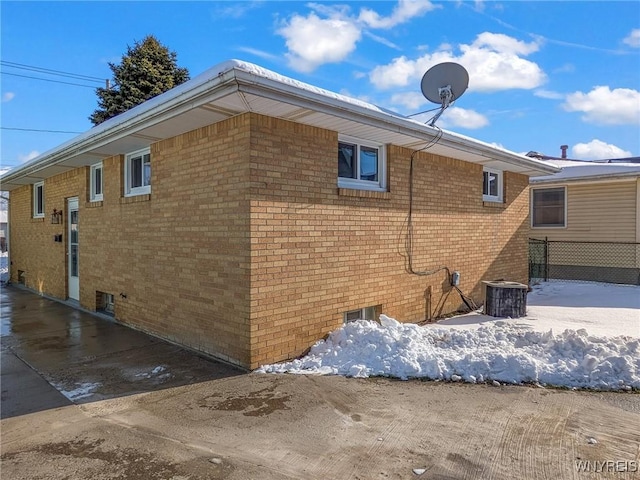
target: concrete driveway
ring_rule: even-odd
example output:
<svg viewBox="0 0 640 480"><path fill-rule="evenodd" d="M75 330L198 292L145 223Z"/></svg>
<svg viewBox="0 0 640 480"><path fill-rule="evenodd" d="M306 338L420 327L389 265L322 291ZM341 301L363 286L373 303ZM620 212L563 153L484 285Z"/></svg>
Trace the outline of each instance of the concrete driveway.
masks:
<svg viewBox="0 0 640 480"><path fill-rule="evenodd" d="M2 478L21 479L239 479L535 479L640 479L640 394L581 392L512 386L499 387L419 381L308 376L246 374L142 334L15 288L2 290L2 433L1 446Z"/></svg>
<svg viewBox="0 0 640 480"><path fill-rule="evenodd" d="M0 298L0 317L2 389L1 417L5 418L73 403L78 404L163 389L241 374L240 370L206 359L179 347L116 323L33 294L23 289L11 287L3 288Z"/></svg>

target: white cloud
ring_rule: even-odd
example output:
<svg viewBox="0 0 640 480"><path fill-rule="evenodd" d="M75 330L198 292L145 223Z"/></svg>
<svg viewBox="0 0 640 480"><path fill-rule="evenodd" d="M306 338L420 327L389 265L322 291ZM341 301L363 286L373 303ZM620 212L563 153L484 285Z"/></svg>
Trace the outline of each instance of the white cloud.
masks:
<svg viewBox="0 0 640 480"><path fill-rule="evenodd" d="M322 19L312 12L306 17L295 15L284 26L278 30L279 34L285 37L287 47L289 51L286 55L292 68L304 72L310 72L322 64L339 62L355 49L356 43L361 37L361 29L353 23L338 16Z"/></svg>
<svg viewBox="0 0 640 480"><path fill-rule="evenodd" d="M40 152L34 150L26 154L18 154L18 160L20 163L24 163L29 161L35 158L40 155Z"/></svg>
<svg viewBox="0 0 640 480"><path fill-rule="evenodd" d="M304 72L309 72L326 63L336 63L342 61L354 50L364 34L375 41L391 48L399 48L393 42L367 31L367 29L388 29L439 7L426 0L400 0L389 17L382 16L375 11L367 8L362 8L358 16L351 14L348 6L313 3L307 5L312 11L306 16L295 14L287 20L283 21L277 33L284 37L288 51L285 55L293 69Z"/></svg>
<svg viewBox="0 0 640 480"><path fill-rule="evenodd" d="M8 102L15 98L15 93L11 92L5 92L2 96L2 102Z"/></svg>
<svg viewBox="0 0 640 480"><path fill-rule="evenodd" d="M487 117L473 110L469 110L457 107L450 107L444 111L441 117L437 120L436 124L443 128L448 129L456 127L470 129L477 129L489 125L489 121ZM420 122L429 123L438 112L436 111L429 111L411 117Z"/></svg>
<svg viewBox="0 0 640 480"><path fill-rule="evenodd" d="M575 65L570 63L567 63L563 65L554 69L552 73L573 73L575 70Z"/></svg>
<svg viewBox="0 0 640 480"><path fill-rule="evenodd" d="M577 92L567 95L565 103L561 106L568 112L576 111L583 112L582 120L588 123L603 125L640 124L640 91L624 88L611 89L607 86L596 86L589 93Z"/></svg>
<svg viewBox="0 0 640 480"><path fill-rule="evenodd" d="M364 34L369 38L381 44L393 49L397 50L401 50L401 48L396 44L383 37L374 34L368 31L363 31Z"/></svg>
<svg viewBox="0 0 640 480"><path fill-rule="evenodd" d="M636 48L640 47L640 29L633 29L628 36L623 39L623 43L632 47Z"/></svg>
<svg viewBox="0 0 640 480"><path fill-rule="evenodd" d="M631 152L622 149L614 145L606 143L597 139L593 139L590 143L578 143L572 147L572 157L585 160L593 160L619 158L629 157L632 156Z"/></svg>
<svg viewBox="0 0 640 480"><path fill-rule="evenodd" d="M473 110L465 109L458 107L451 107L446 109L441 117L439 122L442 127L445 128L457 127L469 129L478 129L489 125L489 121L487 117Z"/></svg>
<svg viewBox="0 0 640 480"><path fill-rule="evenodd" d="M410 110L416 110L427 102L424 96L418 91L412 91L408 92L404 92L396 93L392 95L390 100L392 104L404 106Z"/></svg>
<svg viewBox="0 0 640 480"><path fill-rule="evenodd" d="M223 2L224 7L220 6L215 9L213 13L214 17L222 17L241 18L249 11L260 6L263 2L255 1L242 1L244 2L230 3L226 3L226 6Z"/></svg>
<svg viewBox="0 0 640 480"><path fill-rule="evenodd" d="M538 50L540 44L536 41L526 43L503 34L485 32L478 35L472 44L458 46L462 54L456 55L448 44L432 53L427 53L413 61L404 56L395 58L390 64L378 66L371 71L370 80L377 88L384 89L405 86L412 83L417 85L425 71L440 62L457 62L466 68L470 75L469 89L477 91L494 91L518 88L523 89L531 89L541 86L546 80L546 75L538 65L522 57Z"/></svg>
<svg viewBox="0 0 640 480"><path fill-rule="evenodd" d="M387 17L383 17L373 10L365 8L361 9L358 19L367 26L373 28L389 29L399 24L404 23L414 17L421 16L426 13L440 7L433 4L427 0L399 0L398 4L394 8L391 15Z"/></svg>
<svg viewBox="0 0 640 480"><path fill-rule="evenodd" d="M564 99L565 95L561 93L543 89L538 89L533 92L534 96L540 97L541 98L557 100Z"/></svg>
<svg viewBox="0 0 640 480"><path fill-rule="evenodd" d="M270 60L276 60L279 58L278 56L265 51L249 47L244 47L240 46L242 47L237 47L237 50L265 59Z"/></svg>

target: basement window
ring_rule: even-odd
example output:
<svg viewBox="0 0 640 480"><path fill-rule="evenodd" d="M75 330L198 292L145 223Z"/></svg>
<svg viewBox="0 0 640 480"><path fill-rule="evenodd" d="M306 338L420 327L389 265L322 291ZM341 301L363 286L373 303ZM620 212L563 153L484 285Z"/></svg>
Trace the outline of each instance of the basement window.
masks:
<svg viewBox="0 0 640 480"><path fill-rule="evenodd" d="M44 182L38 182L33 185L33 218L44 218Z"/></svg>
<svg viewBox="0 0 640 480"><path fill-rule="evenodd" d="M125 196L145 195L151 193L151 172L150 149L146 148L126 155L125 160Z"/></svg>
<svg viewBox="0 0 640 480"><path fill-rule="evenodd" d="M386 191L386 162L383 145L368 142L345 136L340 136L338 146L338 187L365 190Z"/></svg>
<svg viewBox="0 0 640 480"><path fill-rule="evenodd" d="M362 319L365 320L373 320L375 321L381 312L381 305L377 305L363 308L355 310L348 311L343 314L344 318L344 323L348 323L354 321Z"/></svg>
<svg viewBox="0 0 640 480"><path fill-rule="evenodd" d="M114 311L115 303L114 295L106 292L96 291L96 311L112 316L114 315Z"/></svg>

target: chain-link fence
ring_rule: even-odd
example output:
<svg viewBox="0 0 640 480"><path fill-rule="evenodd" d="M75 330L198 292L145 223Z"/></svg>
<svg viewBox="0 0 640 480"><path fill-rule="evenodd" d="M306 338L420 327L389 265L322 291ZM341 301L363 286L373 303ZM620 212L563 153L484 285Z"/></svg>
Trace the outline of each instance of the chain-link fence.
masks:
<svg viewBox="0 0 640 480"><path fill-rule="evenodd" d="M529 273L530 281L555 279L640 285L640 243L613 242L562 241L534 239L529 238Z"/></svg>

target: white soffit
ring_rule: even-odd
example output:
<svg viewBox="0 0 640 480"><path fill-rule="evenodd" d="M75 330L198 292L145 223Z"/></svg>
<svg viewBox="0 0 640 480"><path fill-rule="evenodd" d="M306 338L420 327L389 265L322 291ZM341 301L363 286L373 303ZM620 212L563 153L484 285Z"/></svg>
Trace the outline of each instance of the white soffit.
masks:
<svg viewBox="0 0 640 480"><path fill-rule="evenodd" d="M435 129L372 105L290 79L245 62L229 61L212 68L203 74L120 115L59 146L28 163L4 175L1 180L3 189L8 190L15 186L31 183L78 166L91 165L103 157L131 152L143 148L160 139L169 138L231 117L248 111L290 120L385 144L390 143L410 148L422 149L439 132ZM485 144L474 139L448 132L442 132L442 137L437 144L429 148L429 152L481 164L490 165L494 168L533 175L558 171L555 166Z"/></svg>

